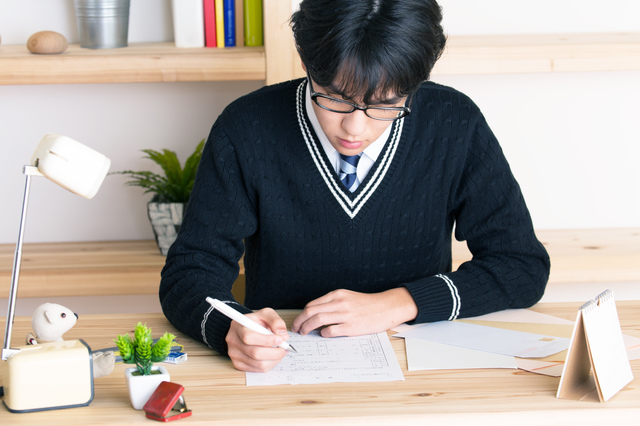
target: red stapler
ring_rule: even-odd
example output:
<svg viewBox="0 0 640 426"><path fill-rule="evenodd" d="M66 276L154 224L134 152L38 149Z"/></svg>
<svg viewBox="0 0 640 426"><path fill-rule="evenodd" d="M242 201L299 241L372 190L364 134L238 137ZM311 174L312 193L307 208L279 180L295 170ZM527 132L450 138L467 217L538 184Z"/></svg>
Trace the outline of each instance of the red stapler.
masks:
<svg viewBox="0 0 640 426"><path fill-rule="evenodd" d="M193 413L187 407L182 394L185 388L178 384L171 382L163 381L156 389L143 408L147 418L159 421L166 422L171 421L190 416Z"/></svg>

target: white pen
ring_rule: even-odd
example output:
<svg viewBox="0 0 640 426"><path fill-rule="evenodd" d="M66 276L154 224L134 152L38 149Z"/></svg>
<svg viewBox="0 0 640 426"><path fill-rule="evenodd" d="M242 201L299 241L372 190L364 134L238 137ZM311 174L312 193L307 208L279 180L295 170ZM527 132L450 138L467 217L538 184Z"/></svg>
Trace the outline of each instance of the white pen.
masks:
<svg viewBox="0 0 640 426"><path fill-rule="evenodd" d="M243 326L251 330L264 335L270 335L274 333L244 315L227 304L217 299L214 299L210 297L206 297L206 301L215 309L216 309L231 319L236 321ZM279 346L280 348L297 353L295 349L284 340Z"/></svg>

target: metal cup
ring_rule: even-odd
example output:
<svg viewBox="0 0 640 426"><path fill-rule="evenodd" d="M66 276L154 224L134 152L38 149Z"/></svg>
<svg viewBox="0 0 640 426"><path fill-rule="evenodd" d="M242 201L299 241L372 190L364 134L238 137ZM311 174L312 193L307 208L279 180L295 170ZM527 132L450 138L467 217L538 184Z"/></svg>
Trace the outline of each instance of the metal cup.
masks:
<svg viewBox="0 0 640 426"><path fill-rule="evenodd" d="M75 0L75 6L81 47L96 49L126 47L128 40L129 12L130 8L130 0Z"/></svg>

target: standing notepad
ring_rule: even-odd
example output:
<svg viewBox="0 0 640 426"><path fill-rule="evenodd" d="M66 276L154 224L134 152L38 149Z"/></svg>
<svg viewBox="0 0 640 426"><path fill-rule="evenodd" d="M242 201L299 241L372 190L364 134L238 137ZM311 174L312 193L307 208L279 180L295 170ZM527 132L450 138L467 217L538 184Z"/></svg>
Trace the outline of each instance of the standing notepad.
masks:
<svg viewBox="0 0 640 426"><path fill-rule="evenodd" d="M585 400L593 400L603 402L607 401L631 381L633 377L625 347L620 326L613 293L609 289L592 300L586 303L579 309L557 394L557 398Z"/></svg>

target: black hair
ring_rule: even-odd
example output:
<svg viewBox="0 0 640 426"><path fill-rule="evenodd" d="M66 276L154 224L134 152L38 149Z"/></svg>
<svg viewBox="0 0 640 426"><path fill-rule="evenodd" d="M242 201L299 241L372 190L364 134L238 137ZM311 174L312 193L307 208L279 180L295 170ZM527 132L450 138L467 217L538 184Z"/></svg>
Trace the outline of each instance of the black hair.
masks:
<svg viewBox="0 0 640 426"><path fill-rule="evenodd" d="M441 7L434 0L303 0L298 11L293 14L291 22L297 49L308 73L318 85L327 88L347 99L358 100L366 104L381 100L376 98L390 94L402 97L412 94L424 80L428 80L432 69L444 49L446 38L441 25L442 17Z"/></svg>

